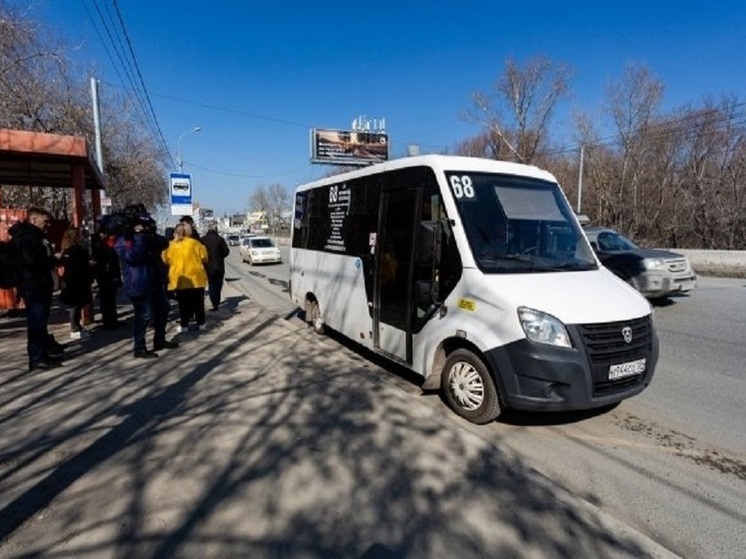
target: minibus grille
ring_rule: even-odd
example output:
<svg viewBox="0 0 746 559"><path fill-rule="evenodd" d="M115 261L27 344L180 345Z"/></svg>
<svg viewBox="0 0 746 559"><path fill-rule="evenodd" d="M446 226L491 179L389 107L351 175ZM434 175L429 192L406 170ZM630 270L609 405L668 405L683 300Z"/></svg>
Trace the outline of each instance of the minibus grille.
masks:
<svg viewBox="0 0 746 559"><path fill-rule="evenodd" d="M580 325L579 329L588 357L593 379L593 396L603 396L625 391L639 384L646 373L615 380L609 380L609 367L614 364L626 363L643 358L650 359L651 355L653 334L650 315L637 319L609 323ZM625 328L631 328L631 339L627 343L624 333Z"/></svg>

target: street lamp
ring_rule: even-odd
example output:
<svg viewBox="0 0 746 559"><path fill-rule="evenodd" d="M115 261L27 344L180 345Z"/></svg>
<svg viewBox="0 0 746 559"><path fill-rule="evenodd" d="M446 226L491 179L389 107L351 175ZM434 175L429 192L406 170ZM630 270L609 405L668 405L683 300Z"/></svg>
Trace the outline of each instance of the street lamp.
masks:
<svg viewBox="0 0 746 559"><path fill-rule="evenodd" d="M186 131L181 134L178 139L177 144L177 162L180 174L183 170L183 161L181 155L181 149L180 147L182 138L186 135L190 133L196 133L202 131L201 127L198 126Z"/></svg>

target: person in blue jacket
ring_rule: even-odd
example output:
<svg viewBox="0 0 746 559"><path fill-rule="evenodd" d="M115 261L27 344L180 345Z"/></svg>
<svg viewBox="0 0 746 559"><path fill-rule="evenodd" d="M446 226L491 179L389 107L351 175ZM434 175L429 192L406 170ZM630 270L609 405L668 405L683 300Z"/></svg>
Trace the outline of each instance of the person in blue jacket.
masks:
<svg viewBox="0 0 746 559"><path fill-rule="evenodd" d="M134 357L139 358L151 358L158 357L156 353L147 349L146 342L146 330L151 317L151 297L154 288L153 271L149 265L149 253L148 240L143 231L145 226L141 223L135 223L132 233L119 236L116 241L114 247L119 257L122 271L123 289L132 302L134 314L134 328L133 332L134 344Z"/></svg>
<svg viewBox="0 0 746 559"><path fill-rule="evenodd" d="M166 324L170 307L166 295L160 254L167 244L164 237L155 233L155 224L148 214L134 215L132 230L118 236L114 246L121 264L123 289L132 302L134 314L134 357L147 359L159 357L155 350L175 348L179 344L165 339ZM148 324L152 318L154 329L154 339L153 350L147 349L146 336Z"/></svg>

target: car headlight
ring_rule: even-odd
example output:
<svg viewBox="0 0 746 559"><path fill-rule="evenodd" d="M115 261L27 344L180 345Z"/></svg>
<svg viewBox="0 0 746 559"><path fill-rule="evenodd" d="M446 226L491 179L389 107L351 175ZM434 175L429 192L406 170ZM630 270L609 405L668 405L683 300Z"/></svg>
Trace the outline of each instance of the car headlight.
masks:
<svg viewBox="0 0 746 559"><path fill-rule="evenodd" d="M556 318L543 312L524 307L519 307L518 314L521 325L527 338L532 341L560 347L572 348L572 345L568 333L563 323Z"/></svg>
<svg viewBox="0 0 746 559"><path fill-rule="evenodd" d="M655 258L644 258L643 261L643 267L647 270L661 270L666 269L666 264L664 260Z"/></svg>

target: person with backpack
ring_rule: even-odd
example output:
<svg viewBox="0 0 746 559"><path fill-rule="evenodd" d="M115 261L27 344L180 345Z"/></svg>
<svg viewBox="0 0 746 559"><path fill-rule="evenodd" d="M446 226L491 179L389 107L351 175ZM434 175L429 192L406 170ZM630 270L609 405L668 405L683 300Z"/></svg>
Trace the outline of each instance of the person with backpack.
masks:
<svg viewBox="0 0 746 559"><path fill-rule="evenodd" d="M63 347L49 334L48 325L54 288L54 279L55 269L59 264L52 245L47 236L51 223L51 215L47 210L32 206L27 212L27 217L25 221L14 224L9 231L11 238L10 244L17 256L17 265L20 277L18 292L25 304L27 328L27 350L29 361L29 371L40 369L51 369L62 365L60 358L63 353Z"/></svg>

